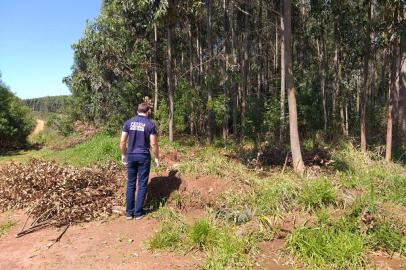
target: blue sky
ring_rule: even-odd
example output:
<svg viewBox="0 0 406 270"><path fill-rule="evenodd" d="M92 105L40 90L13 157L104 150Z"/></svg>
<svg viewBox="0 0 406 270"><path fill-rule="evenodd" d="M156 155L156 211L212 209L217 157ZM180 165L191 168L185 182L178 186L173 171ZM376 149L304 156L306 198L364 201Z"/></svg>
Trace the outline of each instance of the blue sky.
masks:
<svg viewBox="0 0 406 270"><path fill-rule="evenodd" d="M81 38L87 19L93 20L99 14L102 0L0 0L0 70L2 81L19 97L24 99L52 95L61 95L70 93L68 89L62 82L63 77L69 76L73 62L73 51L70 46Z"/></svg>

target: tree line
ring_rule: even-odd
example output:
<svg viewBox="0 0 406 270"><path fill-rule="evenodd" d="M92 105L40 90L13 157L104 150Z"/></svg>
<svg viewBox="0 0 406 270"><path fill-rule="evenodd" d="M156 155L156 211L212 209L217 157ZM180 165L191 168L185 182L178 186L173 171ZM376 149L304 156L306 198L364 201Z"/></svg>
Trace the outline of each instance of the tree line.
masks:
<svg viewBox="0 0 406 270"><path fill-rule="evenodd" d="M62 110L66 110L66 108L70 103L69 98L71 97L67 96L46 96L46 97L27 99L23 100L24 104L32 110L32 111L39 112L47 114L48 113L57 113L61 111Z"/></svg>
<svg viewBox="0 0 406 270"><path fill-rule="evenodd" d="M393 149L399 152L406 146L406 43L405 0L324 1L320 0L203 0L163 0L159 1L137 0L104 0L100 16L87 25L82 38L74 45L75 59L72 74L64 80L71 89L77 118L103 125L117 125L134 113L134 105L146 96L152 97L155 117L160 129L172 141L177 133L206 137L210 144L216 136L237 139L250 138L258 142L266 140L282 144L290 142L294 166L297 171L304 170L299 139L321 136L331 139L339 135L359 141L360 149L365 152L368 145L386 145L386 161L391 159Z"/></svg>
<svg viewBox="0 0 406 270"><path fill-rule="evenodd" d="M27 137L30 133L34 126L34 120L30 114L29 110L18 97L17 98L3 82L0 75L0 153L25 146Z"/></svg>

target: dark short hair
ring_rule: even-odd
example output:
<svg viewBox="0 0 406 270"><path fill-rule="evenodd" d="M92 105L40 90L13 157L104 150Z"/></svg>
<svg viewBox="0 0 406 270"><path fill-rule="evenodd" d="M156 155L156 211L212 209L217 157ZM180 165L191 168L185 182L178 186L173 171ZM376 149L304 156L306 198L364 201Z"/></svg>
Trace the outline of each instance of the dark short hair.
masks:
<svg viewBox="0 0 406 270"><path fill-rule="evenodd" d="M149 105L146 103L141 103L138 105L137 112L140 113L147 113L150 109Z"/></svg>

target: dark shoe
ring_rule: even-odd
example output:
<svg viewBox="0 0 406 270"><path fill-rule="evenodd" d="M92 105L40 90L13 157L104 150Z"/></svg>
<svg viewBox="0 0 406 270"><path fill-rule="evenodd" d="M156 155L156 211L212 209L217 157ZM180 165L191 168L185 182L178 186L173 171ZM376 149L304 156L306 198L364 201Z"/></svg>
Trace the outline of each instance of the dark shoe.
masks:
<svg viewBox="0 0 406 270"><path fill-rule="evenodd" d="M136 219L134 220L140 220L144 218L145 216L145 214L143 214L134 218Z"/></svg>
<svg viewBox="0 0 406 270"><path fill-rule="evenodd" d="M131 220L135 217L132 216L126 216L126 220Z"/></svg>

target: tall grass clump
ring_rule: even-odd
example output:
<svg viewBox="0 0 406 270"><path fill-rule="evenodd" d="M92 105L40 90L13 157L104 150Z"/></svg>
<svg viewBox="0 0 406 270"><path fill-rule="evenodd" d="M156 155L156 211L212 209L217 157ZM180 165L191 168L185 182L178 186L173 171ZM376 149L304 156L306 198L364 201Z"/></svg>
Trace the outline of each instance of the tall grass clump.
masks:
<svg viewBox="0 0 406 270"><path fill-rule="evenodd" d="M312 180L307 180L303 185L299 194L299 201L305 208L309 210L321 207L335 202L336 198L336 193L334 188L332 184L325 178L320 178Z"/></svg>
<svg viewBox="0 0 406 270"><path fill-rule="evenodd" d="M209 247L211 246L215 243L216 239L216 231L215 229L207 219L198 219L192 224L188 230L188 237L191 243L192 247L192 248L196 247L200 249L204 249Z"/></svg>
<svg viewBox="0 0 406 270"><path fill-rule="evenodd" d="M233 269L252 269L252 256L255 251L256 244L254 238L247 235L240 236L236 236L231 228L227 226L224 226L217 228L217 239L209 249L208 255L206 263L203 267L203 269L208 270Z"/></svg>
<svg viewBox="0 0 406 270"><path fill-rule="evenodd" d="M230 269L252 269L252 257L256 246L254 238L248 235L241 235L237 236L234 231L234 227L226 223L217 223L205 218L195 220L191 225L186 225L176 221L164 221L159 231L154 234L148 243L151 250L161 249L166 250L181 250L185 252L195 249L204 251L207 256L206 262L202 268L207 270Z"/></svg>
<svg viewBox="0 0 406 270"><path fill-rule="evenodd" d="M304 263L308 269L359 269L365 264L365 249L362 237L354 233L347 230L340 230L326 225L322 225L314 228L303 227L296 229L288 238L287 244L288 250Z"/></svg>
<svg viewBox="0 0 406 270"><path fill-rule="evenodd" d="M182 238L182 232L185 230L180 226L179 226L173 223L163 223L163 224L158 232L154 234L152 238L149 241L149 248L153 250L158 249L165 249L174 250L178 248L181 244L182 242L181 236Z"/></svg>
<svg viewBox="0 0 406 270"><path fill-rule="evenodd" d="M255 196L255 208L258 215L266 215L278 213L290 210L295 207L298 194L298 187L297 182L295 177L290 177L288 176L281 179L276 179L276 183L267 183L260 185L257 189Z"/></svg>
<svg viewBox="0 0 406 270"><path fill-rule="evenodd" d="M397 252L403 255L406 255L406 239L403 233L403 225L398 221L384 220L380 220L372 229L368 231L369 236L368 239L368 243L373 249L378 250L376 249L383 250L390 254Z"/></svg>

